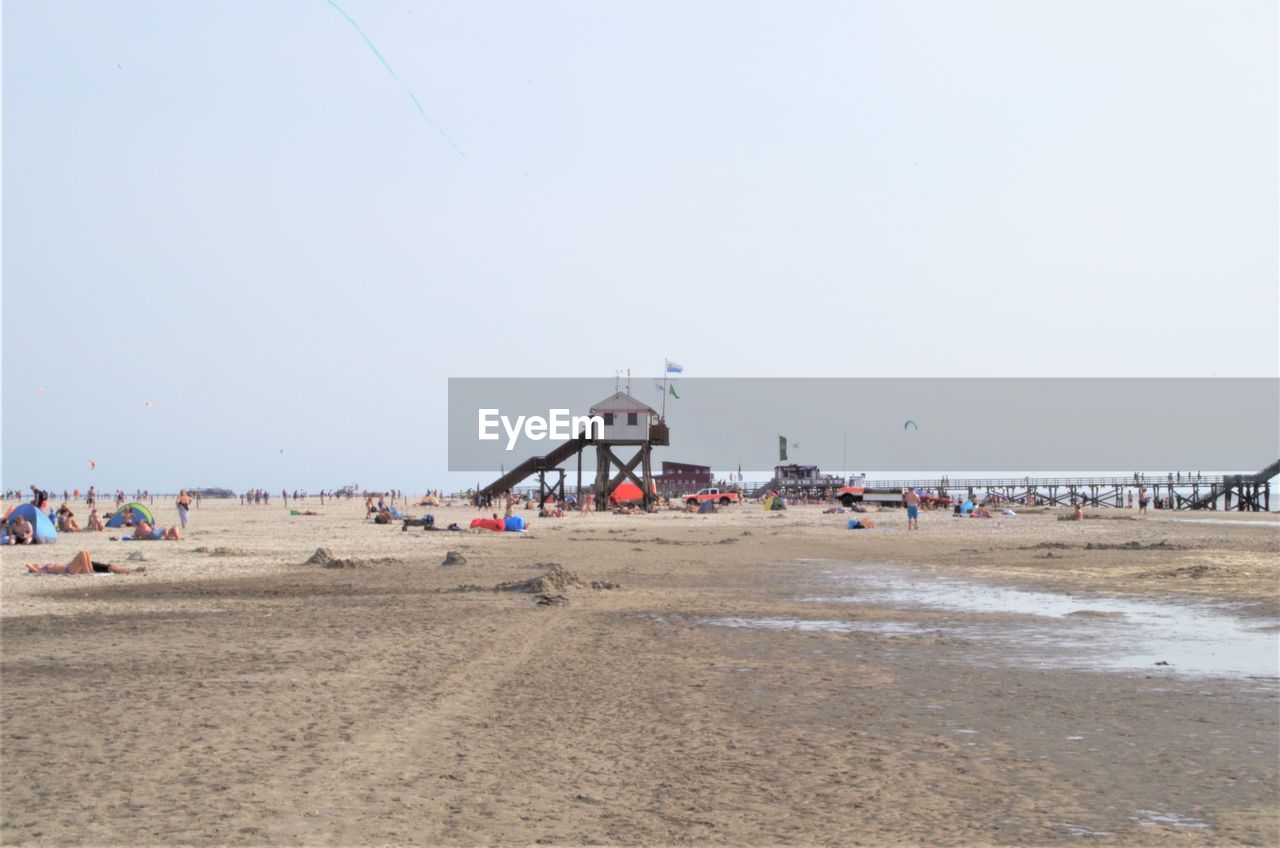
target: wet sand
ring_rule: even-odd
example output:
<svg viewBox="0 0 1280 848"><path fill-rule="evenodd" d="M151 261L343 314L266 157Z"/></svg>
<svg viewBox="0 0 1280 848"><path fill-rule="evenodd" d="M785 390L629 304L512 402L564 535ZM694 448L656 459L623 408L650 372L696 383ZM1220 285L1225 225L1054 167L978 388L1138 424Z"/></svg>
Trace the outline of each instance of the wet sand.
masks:
<svg viewBox="0 0 1280 848"><path fill-rule="evenodd" d="M751 505L709 517L678 514L533 519L529 535L407 531L363 522L360 503L305 504L324 516L288 517L284 508L204 502L182 543L122 543L89 533L34 552L66 559L81 546L99 560L148 565L146 576L30 577L21 574L25 551L5 550L0 575L3 843L8 844L1046 844L1280 844L1277 723L1280 689L1275 675L1188 673L1173 665L1103 670L1118 622L1104 613L1069 618L1075 640L1097 628L1099 667L1054 661L1054 622L1021 612L971 611L884 600L855 578L951 579L1080 597L1083 612L1100 597L1213 608L1272 634L1280 616L1280 528L1274 516L1209 515L1252 524L1209 524L1099 509L1097 519L1071 524L1050 511L984 521L927 513L911 534L901 512L878 513L875 531L846 531L847 518L810 507L769 514ZM1049 633L1050 648L1028 661L1005 640L974 637L976 626L1001 633ZM840 630L716 626L717 619L839 622ZM573 574L536 594L490 588L548 574L550 562ZM305 562L320 545L351 561L336 569ZM438 520L468 523L473 510L434 508ZM441 566L449 549L463 553L466 564Z"/></svg>

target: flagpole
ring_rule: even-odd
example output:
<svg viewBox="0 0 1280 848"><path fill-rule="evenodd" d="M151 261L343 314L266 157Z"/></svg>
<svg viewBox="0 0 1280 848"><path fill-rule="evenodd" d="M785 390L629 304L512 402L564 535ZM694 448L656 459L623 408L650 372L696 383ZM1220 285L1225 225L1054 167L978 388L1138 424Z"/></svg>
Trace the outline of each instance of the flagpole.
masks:
<svg viewBox="0 0 1280 848"><path fill-rule="evenodd" d="M662 410L661 412L660 419L665 422L665 409L666 397L668 393L667 386L668 373L667 368L667 361L664 356L664 370Z"/></svg>

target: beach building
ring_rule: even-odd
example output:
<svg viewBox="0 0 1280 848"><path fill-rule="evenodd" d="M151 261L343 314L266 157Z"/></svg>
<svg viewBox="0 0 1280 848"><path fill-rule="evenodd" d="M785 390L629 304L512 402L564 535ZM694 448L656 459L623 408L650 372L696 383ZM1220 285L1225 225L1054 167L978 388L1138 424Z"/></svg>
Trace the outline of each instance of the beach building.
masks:
<svg viewBox="0 0 1280 848"><path fill-rule="evenodd" d="M668 497L680 495L713 485L713 475L710 467L679 462L663 461L660 474L654 476L659 494Z"/></svg>

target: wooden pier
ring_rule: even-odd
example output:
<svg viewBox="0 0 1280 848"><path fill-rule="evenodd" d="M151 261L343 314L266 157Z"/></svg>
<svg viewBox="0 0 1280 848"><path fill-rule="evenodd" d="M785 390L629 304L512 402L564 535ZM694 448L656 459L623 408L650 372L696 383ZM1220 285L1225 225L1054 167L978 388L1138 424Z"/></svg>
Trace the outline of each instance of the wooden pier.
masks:
<svg viewBox="0 0 1280 848"><path fill-rule="evenodd" d="M1059 506L1126 507L1130 494L1137 502L1145 489L1154 509L1186 509L1256 511L1270 511L1270 480L1280 474L1280 460L1254 474L1216 475L1186 474L1178 472L1159 474L1137 474L1125 477L1078 477L981 479L949 478L867 481L867 489L889 490L914 489L943 493L961 492L970 496L981 493L1008 504Z"/></svg>

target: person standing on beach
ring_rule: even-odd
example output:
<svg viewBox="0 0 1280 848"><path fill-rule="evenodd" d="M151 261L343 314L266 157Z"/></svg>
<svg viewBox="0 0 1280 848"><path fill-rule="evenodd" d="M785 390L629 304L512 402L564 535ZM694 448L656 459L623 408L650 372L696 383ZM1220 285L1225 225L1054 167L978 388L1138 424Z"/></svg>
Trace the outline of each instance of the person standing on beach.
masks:
<svg viewBox="0 0 1280 848"><path fill-rule="evenodd" d="M1138 502L1139 504L1139 514L1146 514L1149 500L1148 491L1144 488L1140 490Z"/></svg>
<svg viewBox="0 0 1280 848"><path fill-rule="evenodd" d="M907 509L908 529L918 530L918 518L919 506L921 502L921 496L914 490L909 488L904 490L903 498Z"/></svg>
<svg viewBox="0 0 1280 848"><path fill-rule="evenodd" d="M180 493L176 501L177 510L181 527L183 530L187 529L189 520L189 510L191 502L191 498L184 488Z"/></svg>

